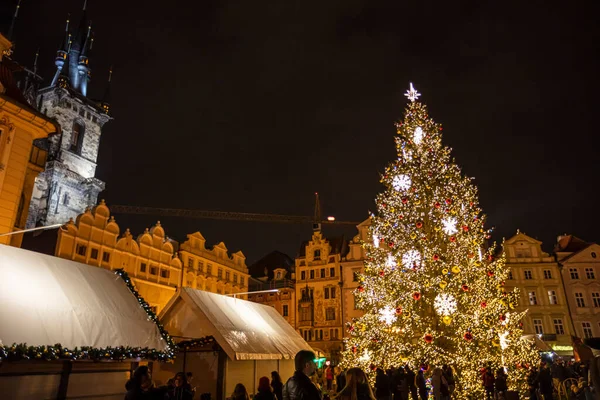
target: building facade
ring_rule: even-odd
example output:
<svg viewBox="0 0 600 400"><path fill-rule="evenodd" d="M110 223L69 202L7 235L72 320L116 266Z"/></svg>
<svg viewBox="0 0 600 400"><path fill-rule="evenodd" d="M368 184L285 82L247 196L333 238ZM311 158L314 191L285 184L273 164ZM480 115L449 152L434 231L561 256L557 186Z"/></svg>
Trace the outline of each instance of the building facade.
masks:
<svg viewBox="0 0 600 400"><path fill-rule="evenodd" d="M27 218L27 210L31 199L35 178L42 170L42 166L45 161L45 154L38 151L33 145L34 141L44 139L61 131L59 126L29 105L22 92L17 86L13 73L19 66L5 56L10 53L11 43L0 33L0 234L16 231L23 229ZM0 236L0 243L19 246L22 239L21 235Z"/></svg>
<svg viewBox="0 0 600 400"><path fill-rule="evenodd" d="M600 245L593 243L588 243L572 235L559 236L555 249L556 259L561 269L562 279L564 283L566 295L571 312L572 320L576 336L582 338L600 337L600 258Z"/></svg>
<svg viewBox="0 0 600 400"><path fill-rule="evenodd" d="M71 29L67 19L64 42L57 52L55 60L56 72L49 86L38 90L36 104L39 111L58 122L62 129L60 135L55 135L39 145L48 155L44 170L35 180L33 195L29 208L27 227L64 223L80 214L97 203L98 195L106 185L95 176L96 172L99 144L104 124L112 119L109 115L108 88L101 100L93 100L88 97L88 90L91 74L88 56L93 43L91 28L84 6L83 15L75 29Z"/></svg>
<svg viewBox="0 0 600 400"><path fill-rule="evenodd" d="M517 234L504 242L504 251L506 258L506 265L510 270L506 285L508 291L518 287L520 294L517 311L528 311L523 323L524 333L537 335L541 339L551 348L559 354L564 355L572 355L572 344L571 337L573 333L570 309L561 274L561 268L552 255L542 251L541 242L518 231Z"/></svg>
<svg viewBox="0 0 600 400"><path fill-rule="evenodd" d="M356 308L354 292L355 293L359 285L359 275L364 272L364 261L366 257L366 253L362 243L372 240L369 235L370 218L357 225L358 233L348 244L348 253L342 260L342 310L345 324L350 323L355 319L360 317L365 313ZM343 329L343 336L349 336L348 329Z"/></svg>
<svg viewBox="0 0 600 400"><path fill-rule="evenodd" d="M129 275L140 294L156 312L160 312L166 305L179 287L191 287L222 294L230 294L247 291L248 274L244 255L239 251L230 257L224 244L220 243L209 250L205 248L205 240L199 232L187 236L188 240L181 245L167 236L160 222L136 237L127 229L123 233L105 203L101 201L99 205L87 210L58 230L55 251L56 256L111 270L124 269Z"/></svg>

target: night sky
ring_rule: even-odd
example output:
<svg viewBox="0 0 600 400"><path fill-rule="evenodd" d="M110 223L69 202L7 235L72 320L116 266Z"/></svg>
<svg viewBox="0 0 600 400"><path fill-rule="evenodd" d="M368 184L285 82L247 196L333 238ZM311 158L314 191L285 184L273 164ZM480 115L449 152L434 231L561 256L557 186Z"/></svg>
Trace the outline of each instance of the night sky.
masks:
<svg viewBox="0 0 600 400"><path fill-rule="evenodd" d="M595 12L582 2L509 1L499 2L450 2L349 0L252 2L248 1L88 1L88 11L96 38L90 62L92 68L91 97L102 95L110 64L114 66L112 89L112 121L105 126L99 154L97 175L108 187L101 196L110 204L303 215L312 215L315 190L321 195L323 214L361 222L374 207L375 194L383 189L378 178L386 163L395 158L393 122L402 118L409 80L415 84L435 121L444 125L444 140L467 175L474 176L489 226L496 226L494 240L509 237L518 229L543 241L545 250L550 252L558 234L571 233L588 241L600 241L597 188L599 184L598 147L599 35ZM230 251L242 250L250 263L276 248L294 257L302 240L310 239L312 226L117 215L117 222L137 234L160 218L168 235L182 242L186 234L199 230L211 245L224 241ZM80 21L82 1L23 0L14 35L16 60L31 66L36 48L40 48L39 69L49 82L54 71L53 58L63 35L65 16L71 11L73 23ZM6 32L16 0L4 1L0 7L2 32ZM325 235L355 235L354 227L323 228Z"/></svg>

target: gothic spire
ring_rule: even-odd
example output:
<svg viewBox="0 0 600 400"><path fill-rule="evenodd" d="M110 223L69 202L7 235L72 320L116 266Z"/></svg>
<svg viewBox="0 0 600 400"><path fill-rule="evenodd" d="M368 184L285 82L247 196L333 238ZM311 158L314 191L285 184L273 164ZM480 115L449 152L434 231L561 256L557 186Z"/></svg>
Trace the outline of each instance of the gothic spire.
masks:
<svg viewBox="0 0 600 400"><path fill-rule="evenodd" d="M113 71L113 67L111 66L109 70L108 79L105 91L103 97L101 101L101 105L105 113L108 114L110 110L110 104L111 100L110 91L112 77Z"/></svg>
<svg viewBox="0 0 600 400"><path fill-rule="evenodd" d="M12 42L13 40L13 36L15 24L17 19L19 10L20 8L21 0L18 0L9 29L7 33L7 39Z"/></svg>
<svg viewBox="0 0 600 400"><path fill-rule="evenodd" d="M65 36L63 44L59 48L55 60L55 64L57 68L51 84L51 86L55 86L59 83L59 79L64 71L63 71L65 64L67 61L67 57L70 45L71 37L69 30L69 26L70 20L68 14L65 27ZM68 62L67 65L68 68Z"/></svg>

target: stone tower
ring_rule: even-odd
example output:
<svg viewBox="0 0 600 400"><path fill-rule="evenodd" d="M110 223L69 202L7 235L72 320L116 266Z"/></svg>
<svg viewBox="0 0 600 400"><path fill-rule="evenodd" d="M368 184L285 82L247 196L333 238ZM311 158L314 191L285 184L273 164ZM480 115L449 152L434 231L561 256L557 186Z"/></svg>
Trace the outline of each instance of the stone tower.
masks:
<svg viewBox="0 0 600 400"><path fill-rule="evenodd" d="M61 133L50 138L45 142L35 144L48 152L48 156L45 169L36 179L26 227L64 223L84 212L86 208L96 205L99 193L104 189L105 184L95 177L102 125L112 119L109 114L108 86L103 98L99 100L92 100L87 97L91 73L88 57L92 49L93 41L91 25L88 21L84 4L82 16L76 29L71 30L67 19L64 41L57 52L55 63L57 69L50 85L37 91L37 107L41 112L57 121L61 127Z"/></svg>

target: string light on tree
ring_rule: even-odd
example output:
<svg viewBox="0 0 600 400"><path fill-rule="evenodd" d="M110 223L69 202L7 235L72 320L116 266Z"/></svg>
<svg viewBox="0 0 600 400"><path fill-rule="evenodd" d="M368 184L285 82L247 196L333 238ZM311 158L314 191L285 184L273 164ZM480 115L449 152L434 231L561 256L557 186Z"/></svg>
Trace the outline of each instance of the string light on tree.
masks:
<svg viewBox="0 0 600 400"><path fill-rule="evenodd" d="M353 322L357 328L350 331L342 353L342 367L359 367L371 373L373 367L387 369L404 359L415 367L426 361L431 370L450 363L456 371L456 400L468 400L486 398L478 371L489 363L494 370L505 366L509 376L509 389L528 393L527 376L529 371L521 365L535 365L539 359L535 346L522 338L522 328L519 324L526 314L512 310L520 297L517 290L508 291L502 286L508 274L503 255L497 256L494 245L486 246L490 230L484 227L485 218L479 205L477 190L471 178L465 177L452 158L450 149L442 144L442 128L430 116L426 106L419 101L420 95L411 84L405 96L409 99L403 119L396 124L395 144L397 159L388 164L382 176L389 187L376 197L377 210L371 217L370 234L374 235L373 246L365 242L366 259L364 271L359 278L361 285L355 293L357 308L365 313ZM377 247L378 240L389 245L386 250ZM392 267L397 261L403 268Z"/></svg>

